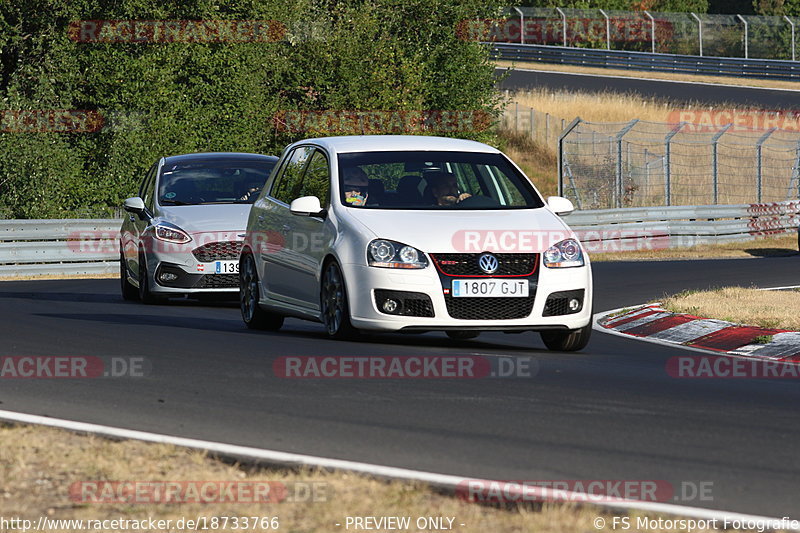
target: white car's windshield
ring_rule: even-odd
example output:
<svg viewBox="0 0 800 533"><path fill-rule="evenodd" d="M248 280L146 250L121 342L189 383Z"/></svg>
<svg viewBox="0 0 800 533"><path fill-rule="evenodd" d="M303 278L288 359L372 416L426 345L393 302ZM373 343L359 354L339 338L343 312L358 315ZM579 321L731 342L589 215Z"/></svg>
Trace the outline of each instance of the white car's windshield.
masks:
<svg viewBox="0 0 800 533"><path fill-rule="evenodd" d="M338 156L340 192L340 201L350 207L389 209L460 209L481 210L535 208L544 206L542 200L524 176L513 167L503 155L493 153L412 151L388 151L380 152L345 153Z"/></svg>

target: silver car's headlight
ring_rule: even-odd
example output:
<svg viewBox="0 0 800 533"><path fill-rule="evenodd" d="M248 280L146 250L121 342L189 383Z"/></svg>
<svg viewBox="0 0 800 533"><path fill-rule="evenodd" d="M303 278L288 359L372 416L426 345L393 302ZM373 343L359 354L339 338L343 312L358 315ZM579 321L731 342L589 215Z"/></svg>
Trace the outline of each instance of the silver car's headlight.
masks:
<svg viewBox="0 0 800 533"><path fill-rule="evenodd" d="M184 244L190 242L192 239L187 232L176 226L162 223L155 226L155 230L154 234L155 238L167 242L179 244Z"/></svg>
<svg viewBox="0 0 800 533"><path fill-rule="evenodd" d="M578 267L584 265L583 253L580 244L574 239L566 239L557 243L546 250L543 255L544 265L550 268Z"/></svg>
<svg viewBox="0 0 800 533"><path fill-rule="evenodd" d="M371 266L387 268L397 268L416 269L425 268L428 263L424 253L413 247L397 242L384 239L378 239L373 241L368 245L367 250L368 264Z"/></svg>

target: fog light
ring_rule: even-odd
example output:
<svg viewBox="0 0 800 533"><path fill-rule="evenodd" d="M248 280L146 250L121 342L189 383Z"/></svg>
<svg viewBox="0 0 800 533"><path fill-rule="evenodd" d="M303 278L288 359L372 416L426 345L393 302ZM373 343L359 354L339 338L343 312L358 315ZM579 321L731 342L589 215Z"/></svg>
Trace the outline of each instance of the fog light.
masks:
<svg viewBox="0 0 800 533"><path fill-rule="evenodd" d="M387 299L383 302L382 307L383 311L387 313L393 313L399 308L399 304L396 300L392 299Z"/></svg>
<svg viewBox="0 0 800 533"><path fill-rule="evenodd" d="M574 312L578 310L581 304L581 303L578 299L574 298L573 298L569 300L568 305L570 310Z"/></svg>
<svg viewBox="0 0 800 533"><path fill-rule="evenodd" d="M164 282L168 282L175 281L178 277L176 274L168 272L163 272L159 275L159 279Z"/></svg>

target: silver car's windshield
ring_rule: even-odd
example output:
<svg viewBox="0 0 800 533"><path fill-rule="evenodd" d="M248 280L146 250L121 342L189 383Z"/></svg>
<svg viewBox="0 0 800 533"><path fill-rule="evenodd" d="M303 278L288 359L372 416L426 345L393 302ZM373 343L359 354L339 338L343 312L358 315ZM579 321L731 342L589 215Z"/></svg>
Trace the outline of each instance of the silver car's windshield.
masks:
<svg viewBox="0 0 800 533"><path fill-rule="evenodd" d="M199 161L174 164L163 168L158 189L159 204L164 205L189 205L235 203L254 203L274 166L274 162L223 160L225 161Z"/></svg>
<svg viewBox="0 0 800 533"><path fill-rule="evenodd" d="M494 153L411 151L387 151L380 152L345 153L338 155L340 200L347 207L390 209L454 209L485 210L535 208L544 206L542 200L525 177L502 155Z"/></svg>

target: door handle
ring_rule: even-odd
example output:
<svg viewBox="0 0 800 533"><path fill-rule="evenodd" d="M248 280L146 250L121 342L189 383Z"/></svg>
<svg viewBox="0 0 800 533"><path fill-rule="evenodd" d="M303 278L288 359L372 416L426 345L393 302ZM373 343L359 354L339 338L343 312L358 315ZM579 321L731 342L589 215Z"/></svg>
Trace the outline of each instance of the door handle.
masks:
<svg viewBox="0 0 800 533"><path fill-rule="evenodd" d="M283 225L281 229L281 231L284 235L289 233L291 230L292 229L291 226L287 225Z"/></svg>
<svg viewBox="0 0 800 533"><path fill-rule="evenodd" d="M263 215L258 215L257 219L258 219L259 222L263 222L265 220L265 216Z"/></svg>
<svg viewBox="0 0 800 533"><path fill-rule="evenodd" d="M129 214L129 218L130 222L135 222L135 216L131 214L130 216Z"/></svg>

